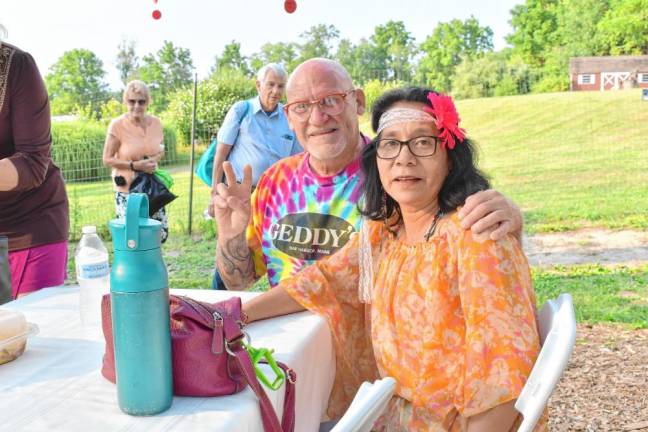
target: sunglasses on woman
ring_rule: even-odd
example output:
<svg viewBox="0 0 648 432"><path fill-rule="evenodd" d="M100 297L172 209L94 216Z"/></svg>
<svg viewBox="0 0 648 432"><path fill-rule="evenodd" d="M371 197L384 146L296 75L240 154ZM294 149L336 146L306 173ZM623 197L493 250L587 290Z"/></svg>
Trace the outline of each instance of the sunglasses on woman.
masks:
<svg viewBox="0 0 648 432"><path fill-rule="evenodd" d="M146 99L128 99L127 101L128 105L132 105L133 106L137 104L138 105L142 106L146 105L147 102Z"/></svg>

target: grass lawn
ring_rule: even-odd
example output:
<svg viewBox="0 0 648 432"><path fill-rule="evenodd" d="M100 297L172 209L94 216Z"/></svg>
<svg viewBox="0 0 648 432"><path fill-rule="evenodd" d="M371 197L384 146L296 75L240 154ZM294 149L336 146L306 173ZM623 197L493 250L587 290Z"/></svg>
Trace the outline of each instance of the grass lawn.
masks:
<svg viewBox="0 0 648 432"><path fill-rule="evenodd" d="M577 321L581 323L592 323L609 322L625 324L635 328L648 328L648 265L632 268L622 266L604 267L597 265L582 265L578 266L563 266L533 271L533 279L539 307L547 298L554 298L565 292L569 292L573 297Z"/></svg>
<svg viewBox="0 0 648 432"><path fill-rule="evenodd" d="M110 180L99 182L75 183L66 185L70 204L70 232L73 239L80 239L81 229L84 225L96 225L103 238L109 238L107 222L115 216L114 194ZM179 197L166 207L171 231L177 235L181 235L187 233L189 221L189 206L190 174L188 166L172 167L174 183L171 191ZM204 220L203 212L209 202L210 189L201 180L194 176L193 183L192 212L192 233L199 232L212 237L215 233L215 228L212 222Z"/></svg>
<svg viewBox="0 0 648 432"><path fill-rule="evenodd" d="M491 176L494 187L504 192L520 205L524 212L527 232L537 232L573 230L585 226L616 228L648 228L648 102L641 100L639 89L619 92L580 92L507 97L460 101L457 107L463 118L463 125L481 148L482 167Z"/></svg>

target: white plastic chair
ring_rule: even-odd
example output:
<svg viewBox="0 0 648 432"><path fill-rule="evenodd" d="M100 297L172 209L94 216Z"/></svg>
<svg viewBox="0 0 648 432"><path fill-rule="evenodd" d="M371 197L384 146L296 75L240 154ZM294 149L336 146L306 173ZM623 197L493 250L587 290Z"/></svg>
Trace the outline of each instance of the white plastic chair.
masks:
<svg viewBox="0 0 648 432"><path fill-rule="evenodd" d="M533 429L543 412L548 400L567 365L575 344L576 334L576 322L571 294L564 293L554 300L548 300L543 306L538 316L538 322L542 347L530 375L515 404L515 408L523 415L523 420L517 432L528 432Z"/></svg>
<svg viewBox="0 0 648 432"><path fill-rule="evenodd" d="M386 377L373 383L363 382L355 396L351 404L343 416L330 432L370 432L374 423L385 409L394 392L396 383L394 379L390 377Z"/></svg>

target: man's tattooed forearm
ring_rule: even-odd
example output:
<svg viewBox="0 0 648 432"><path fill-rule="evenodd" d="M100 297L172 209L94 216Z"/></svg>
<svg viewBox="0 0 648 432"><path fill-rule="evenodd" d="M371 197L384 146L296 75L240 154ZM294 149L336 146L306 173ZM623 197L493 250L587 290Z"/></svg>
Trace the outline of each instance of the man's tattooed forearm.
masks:
<svg viewBox="0 0 648 432"><path fill-rule="evenodd" d="M247 289L254 280L254 266L250 250L245 237L245 233L242 233L226 241L224 245L218 245L217 250L217 264L224 282L228 289L237 290Z"/></svg>

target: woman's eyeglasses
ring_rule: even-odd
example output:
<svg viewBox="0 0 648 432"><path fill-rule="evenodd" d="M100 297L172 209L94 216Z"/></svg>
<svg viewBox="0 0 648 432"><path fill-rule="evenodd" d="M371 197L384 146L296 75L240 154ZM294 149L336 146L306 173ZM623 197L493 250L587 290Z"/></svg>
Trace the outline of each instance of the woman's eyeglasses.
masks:
<svg viewBox="0 0 648 432"><path fill-rule="evenodd" d="M314 100L306 101L298 101L287 104L284 108L285 112L291 114L299 120L304 121L309 118L314 105L317 104L320 111L330 116L334 116L339 114L344 110L346 101L346 96L355 91L355 89L353 89L340 93L333 93Z"/></svg>
<svg viewBox="0 0 648 432"><path fill-rule="evenodd" d="M432 136L419 136L406 141L402 141L390 138L378 139L376 146L377 157L383 159L393 159L399 156L403 146L407 146L409 150L414 156L421 157L429 157L434 155L436 151L438 143L438 137Z"/></svg>
<svg viewBox="0 0 648 432"><path fill-rule="evenodd" d="M128 99L127 101L128 105L129 105L133 106L137 104L138 105L143 106L147 104L147 100L145 99Z"/></svg>

